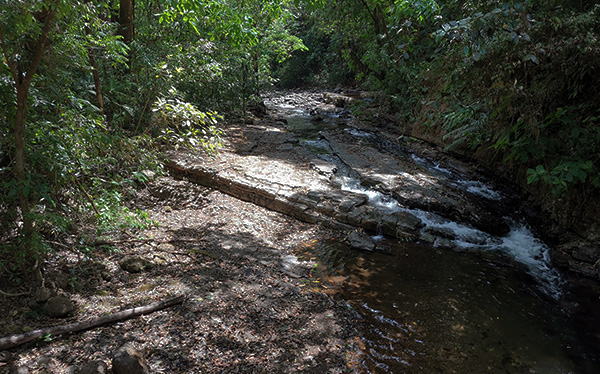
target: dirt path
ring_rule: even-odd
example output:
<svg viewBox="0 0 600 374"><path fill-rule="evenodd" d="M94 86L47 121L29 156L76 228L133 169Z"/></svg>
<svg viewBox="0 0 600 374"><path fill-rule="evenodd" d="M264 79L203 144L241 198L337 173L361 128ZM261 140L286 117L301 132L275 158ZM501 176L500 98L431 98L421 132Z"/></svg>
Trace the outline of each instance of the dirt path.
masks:
<svg viewBox="0 0 600 374"><path fill-rule="evenodd" d="M74 322L181 294L189 296L184 304L120 323L66 336L54 337L18 347L10 351L10 359L0 362L0 373L11 373L20 368L19 373L68 373L93 360L102 360L110 366L113 353L127 341L144 352L152 373L339 373L350 371L356 352L353 343L356 337L352 322L354 316L347 306L325 294L318 280L312 278L313 262L297 262L293 250L299 246L309 246L316 240L335 237L336 233L256 206L212 190L170 177L161 177L142 189L132 207L146 210L157 224L156 228L136 233L109 250L99 250L89 254L89 258L79 258L70 251L58 252L52 257L45 272L56 292L69 296L76 306L74 316L64 319L49 319L36 307L31 307L33 297L14 298L0 307L0 335L14 334L29 329ZM121 259L133 255L140 255L154 264L147 270L135 275L122 270L118 263Z"/></svg>

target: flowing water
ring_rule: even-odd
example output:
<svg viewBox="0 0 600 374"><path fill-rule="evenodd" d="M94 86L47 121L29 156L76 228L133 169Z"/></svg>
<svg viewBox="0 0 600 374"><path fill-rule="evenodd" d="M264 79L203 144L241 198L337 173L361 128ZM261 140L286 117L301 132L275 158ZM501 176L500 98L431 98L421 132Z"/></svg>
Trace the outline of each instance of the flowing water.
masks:
<svg viewBox="0 0 600 374"><path fill-rule="evenodd" d="M506 219L512 230L504 237L496 237L463 224L451 221L433 213L403 207L388 196L361 186L358 176L333 154L327 142L319 136L319 131L340 126L332 121L310 122L307 112L289 107L279 107L287 112L288 125L315 154L337 166L336 182L342 189L367 194L371 205L389 211L407 211L419 217L427 227L452 231L454 251L416 243L405 243L375 235L380 253L368 253L351 250L345 243L327 242L304 248L300 257L318 263L318 275L331 292L345 300L357 316L361 338L354 343L359 356L354 366L357 372L385 373L600 373L599 326L588 318L585 326L569 314L574 310L582 310L576 295L570 294L560 274L550 263L548 247L533 235L527 224L515 215ZM505 198L504 193L496 190L486 181L470 180L438 165L434 161L412 155L413 162L448 179L450 183L487 199L498 200ZM377 135L355 129L346 128L353 136L374 140ZM600 306L597 300L589 305Z"/></svg>

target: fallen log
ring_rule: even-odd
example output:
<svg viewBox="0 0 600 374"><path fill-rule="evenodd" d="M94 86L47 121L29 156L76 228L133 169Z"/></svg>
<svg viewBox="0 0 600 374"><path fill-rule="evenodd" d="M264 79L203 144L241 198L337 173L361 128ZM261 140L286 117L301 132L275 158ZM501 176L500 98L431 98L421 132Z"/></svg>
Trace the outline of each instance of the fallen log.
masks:
<svg viewBox="0 0 600 374"><path fill-rule="evenodd" d="M0 338L0 350L9 349L34 340L44 336L53 336L85 330L104 325L124 320L153 312L182 303L185 298L184 294L170 299L159 301L143 306L129 309L100 317L96 319L40 329L30 331L26 333Z"/></svg>

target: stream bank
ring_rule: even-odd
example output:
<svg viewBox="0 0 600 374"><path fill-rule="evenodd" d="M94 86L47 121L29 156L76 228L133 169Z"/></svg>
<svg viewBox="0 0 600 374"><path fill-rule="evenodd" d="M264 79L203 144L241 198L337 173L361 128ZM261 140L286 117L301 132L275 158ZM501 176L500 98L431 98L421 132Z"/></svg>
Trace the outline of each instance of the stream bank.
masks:
<svg viewBox="0 0 600 374"><path fill-rule="evenodd" d="M349 233L347 243L364 251L341 267L329 258L351 257L348 244L330 246L320 242L310 244L315 250L307 254L323 265L323 281L355 309L359 319L380 322L359 324L363 337L359 346L366 372L388 367L385 372L420 372L431 369L453 372L460 369L472 354L482 358L471 366L479 370L490 364L489 372L593 372L599 361L597 351L600 329L591 312L598 307L598 293L579 294L551 264L548 247L535 236L519 212L520 199L511 190L494 188L494 181L480 174L477 166L452 158L421 142L403 138L401 143L381 136L376 130L363 125L342 107L348 99L317 93L276 94L265 99L272 116L250 119L246 125L229 128L229 148L214 160L182 153L174 155L167 166L175 176L189 179L232 195L306 221ZM444 335L449 347L429 342L422 351L412 349L414 360L379 351L382 345L391 344L393 353L408 344L400 339L391 343L387 337L402 323L404 296L412 293L426 300L417 303L439 308L447 316L457 310L463 319L442 318L443 323L433 323L439 316L415 311L411 314L423 328L423 336ZM466 349L459 336L475 349L482 349L475 335L491 336L481 327L488 322L470 321L474 307L481 307L482 321L493 317L507 322L493 327L492 340L504 342L505 348L490 356ZM547 341L551 353L519 354L536 341ZM418 278L434 280L412 284L412 292L395 292L420 271ZM379 308L369 301L373 293L387 296L374 298L377 303L389 301L392 305ZM495 285L492 292L480 292L474 289L478 285ZM513 305L512 299L519 300L514 308L497 310L498 305ZM355 273L364 274L362 282L352 282ZM434 357L445 357L454 363L441 364ZM462 263L467 258L469 269L449 265ZM564 330L548 329L556 323L565 325ZM400 261L405 257L417 259L412 265ZM529 343L523 343L518 334L530 336ZM522 331L508 328L511 323L523 327ZM456 303L440 302L445 298L457 299ZM429 285L435 289L422 295ZM371 339L366 336L372 333L380 337ZM452 294L452 289L460 289L459 295ZM362 262L376 266L356 266ZM398 275L408 271L408 279ZM380 280L374 274L385 274ZM443 261L435 260L442 253Z"/></svg>

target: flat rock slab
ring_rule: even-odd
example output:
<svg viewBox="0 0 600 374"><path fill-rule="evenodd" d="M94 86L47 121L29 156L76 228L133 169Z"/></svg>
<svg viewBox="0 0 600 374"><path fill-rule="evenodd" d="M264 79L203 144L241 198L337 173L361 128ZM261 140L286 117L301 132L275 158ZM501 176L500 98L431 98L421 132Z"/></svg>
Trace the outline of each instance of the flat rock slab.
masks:
<svg viewBox="0 0 600 374"><path fill-rule="evenodd" d="M358 173L364 185L375 186L380 190L389 191L398 202L407 207L433 212L455 221L467 223L483 231L496 235L502 235L507 233L511 230L501 216L489 210L479 199L475 199L463 189L459 188L447 179L439 176L427 169L420 166L411 158L403 154L394 154L378 149L376 145L371 144L364 138L354 136L346 131L336 131L323 134L336 155L350 168Z"/></svg>
<svg viewBox="0 0 600 374"><path fill-rule="evenodd" d="M229 128L225 147L216 159L201 155L177 154L165 165L172 175L213 188L235 197L294 217L307 222L347 229L358 227L374 232L382 228L385 235L406 239L417 239L423 225L420 219L406 211L401 214L393 214L368 205L369 198L365 194L343 191L334 182L338 168L334 163L325 160L292 132L293 121L276 121L277 115L271 120L265 119L263 123ZM404 207L431 211L454 221L465 222L488 233L503 234L510 230L500 214L496 214L445 179L419 165L405 152L398 151L402 147L386 144L379 146L373 142L375 135L328 125L319 132L319 139L327 142L335 157L358 175L362 184L383 191L397 199Z"/></svg>

